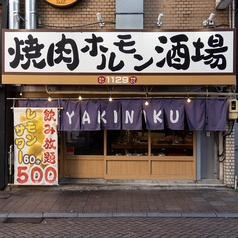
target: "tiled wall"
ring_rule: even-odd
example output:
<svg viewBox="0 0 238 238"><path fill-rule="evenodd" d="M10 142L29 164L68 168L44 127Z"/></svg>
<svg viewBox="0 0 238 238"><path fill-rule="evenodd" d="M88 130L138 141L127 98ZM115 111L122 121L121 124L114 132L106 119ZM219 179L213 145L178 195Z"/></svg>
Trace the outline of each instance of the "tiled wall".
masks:
<svg viewBox="0 0 238 238"><path fill-rule="evenodd" d="M234 147L235 149L234 140L234 127L232 131L229 135L226 136L225 151L224 170L224 182L227 186L232 187L234 187L234 179L235 173L234 175L235 169L235 152ZM231 126L227 125L227 129L228 133L230 128L231 130Z"/></svg>

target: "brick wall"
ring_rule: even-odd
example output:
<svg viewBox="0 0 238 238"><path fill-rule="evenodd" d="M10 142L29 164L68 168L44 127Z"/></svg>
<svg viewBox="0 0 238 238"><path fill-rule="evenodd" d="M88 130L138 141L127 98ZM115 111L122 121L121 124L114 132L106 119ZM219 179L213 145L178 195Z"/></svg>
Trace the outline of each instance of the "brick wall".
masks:
<svg viewBox="0 0 238 238"><path fill-rule="evenodd" d="M225 149L225 154L224 169L224 183L229 187L234 187L234 179L235 173L234 175L235 169L235 162L234 137L234 127L230 135L226 136ZM227 131L229 131L230 127L231 126L227 125Z"/></svg>
<svg viewBox="0 0 238 238"><path fill-rule="evenodd" d="M228 25L228 9L224 10L219 10L219 11L215 9L215 0L198 0L200 1L194 0L150 0L148 1L144 0L145 22L145 29L157 29L156 22L159 12L164 14L162 27L159 29L207 29L202 24L203 20L207 19L211 13L215 13L216 15L214 19L215 25L223 24ZM222 27L227 27L226 25Z"/></svg>
<svg viewBox="0 0 238 238"><path fill-rule="evenodd" d="M144 0L144 29L208 29L202 25L203 20L207 19L212 12L216 14L214 20L216 26L220 26L219 28L228 27L229 22L228 17L229 10L215 10L215 0ZM59 29L71 28L74 29L101 29L97 22L96 13L100 12L104 21L107 23L103 29L115 29L116 0L105 0L101 1L97 0L82 0L72 8L65 9L61 8L56 8L50 5L43 0L36 0L36 12L41 16L42 28ZM157 19L159 12L164 14L162 27L158 28L157 25ZM21 12L24 17L24 1L21 1ZM22 28L24 27L22 23Z"/></svg>
<svg viewBox="0 0 238 238"><path fill-rule="evenodd" d="M144 23L144 29L157 29L156 21L159 13L163 13L163 26L159 29L208 29L202 25L203 20L207 19L212 12L216 14L214 19L215 25L223 24L228 25L228 9L224 10L215 10L215 0L162 0L144 0L144 10L145 14ZM221 27L227 27L226 25Z"/></svg>
<svg viewBox="0 0 238 238"><path fill-rule="evenodd" d="M105 0L101 1L97 0L82 0L77 4L74 7L65 9L63 8L56 8L50 5L43 0L37 0L36 11L40 15L42 24L42 28L61 29L65 29L66 27L74 29L100 29L100 27L97 20L96 13L100 12L103 20L106 24L103 29L115 29L115 0Z"/></svg>

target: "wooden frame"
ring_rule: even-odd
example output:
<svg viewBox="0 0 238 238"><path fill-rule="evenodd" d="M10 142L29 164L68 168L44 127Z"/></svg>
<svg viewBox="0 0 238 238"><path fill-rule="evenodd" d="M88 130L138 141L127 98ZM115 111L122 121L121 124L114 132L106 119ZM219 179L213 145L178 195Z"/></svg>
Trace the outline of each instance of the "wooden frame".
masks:
<svg viewBox="0 0 238 238"><path fill-rule="evenodd" d="M64 154L64 160L62 166L65 170L61 173L66 177L79 178L93 178L116 179L150 180L196 180L196 134L194 130L193 135L193 156L151 156L151 131L148 131L148 156L107 156L107 131L104 129L104 155L100 156L84 155L85 156L77 155L73 156Z"/></svg>

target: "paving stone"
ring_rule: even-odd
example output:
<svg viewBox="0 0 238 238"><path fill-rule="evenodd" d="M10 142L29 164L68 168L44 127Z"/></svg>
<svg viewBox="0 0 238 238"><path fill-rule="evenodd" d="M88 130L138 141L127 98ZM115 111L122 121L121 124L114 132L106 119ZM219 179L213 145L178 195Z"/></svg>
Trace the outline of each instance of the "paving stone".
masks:
<svg viewBox="0 0 238 238"><path fill-rule="evenodd" d="M147 214L145 213L113 213L113 217L147 217Z"/></svg>
<svg viewBox="0 0 238 238"><path fill-rule="evenodd" d="M82 218L85 217L93 217L91 218L95 217L93 218L98 217L111 217L114 215L111 213L80 213L79 212L78 217Z"/></svg>
<svg viewBox="0 0 238 238"><path fill-rule="evenodd" d="M42 218L43 216L43 214L41 213L11 213L6 217L11 218Z"/></svg>
<svg viewBox="0 0 238 238"><path fill-rule="evenodd" d="M147 213L147 216L150 217L165 217L163 218L167 217L165 218L172 217L181 217L181 213Z"/></svg>
<svg viewBox="0 0 238 238"><path fill-rule="evenodd" d="M6 218L8 215L8 213L0 213L0 218Z"/></svg>
<svg viewBox="0 0 238 238"><path fill-rule="evenodd" d="M80 191L63 191L59 190L55 191L12 191L9 198L0 200L0 214L27 213L33 214L34 213L41 214L42 212L47 213L75 213L115 213L130 214L135 213L139 214L146 213L185 213L238 213L238 193L233 189L226 188L218 189L200 189L168 190L164 189L152 190L148 189L140 190L124 190ZM4 198L4 191L0 193ZM10 195L6 192L6 196Z"/></svg>
<svg viewBox="0 0 238 238"><path fill-rule="evenodd" d="M61 218L76 217L74 218L78 217L78 214L77 213L44 213L43 216L45 218Z"/></svg>
<svg viewBox="0 0 238 238"><path fill-rule="evenodd" d="M78 237L102 237L104 238L111 237L115 238L128 237L136 238L141 237L169 237L167 238L176 237L215 237L237 237L238 232L237 223L237 218L186 218L180 217L176 218L170 217L166 218L158 217L135 217L131 218L125 217L112 217L98 218L87 217L83 218L73 218L45 219L39 224L0 223L0 237ZM0 219L1 223L5 219Z"/></svg>
<svg viewBox="0 0 238 238"><path fill-rule="evenodd" d="M216 213L217 217L222 217L225 218L223 217L228 218L238 218L238 213L217 213L217 215Z"/></svg>
<svg viewBox="0 0 238 238"><path fill-rule="evenodd" d="M215 213L182 213L181 216L184 217L191 217L195 218L197 217L198 219L199 217L202 218L200 217L205 218L211 217L209 218L213 217L217 217L217 214Z"/></svg>
<svg viewBox="0 0 238 238"><path fill-rule="evenodd" d="M213 206L226 206L226 203L222 201L212 201L209 203Z"/></svg>

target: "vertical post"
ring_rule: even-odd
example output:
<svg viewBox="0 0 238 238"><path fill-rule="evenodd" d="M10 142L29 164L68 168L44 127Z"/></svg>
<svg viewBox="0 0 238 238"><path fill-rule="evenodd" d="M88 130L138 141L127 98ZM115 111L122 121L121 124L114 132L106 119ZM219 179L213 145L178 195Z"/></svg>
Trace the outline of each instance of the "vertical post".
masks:
<svg viewBox="0 0 238 238"><path fill-rule="evenodd" d="M236 94L238 91L238 87L237 89L238 81L238 38L236 34L236 67L235 65L236 69ZM237 31L238 27L238 5L236 2L235 7L235 12L234 10L235 16L235 27ZM232 0L234 1L236 0Z"/></svg>
<svg viewBox="0 0 238 238"><path fill-rule="evenodd" d="M5 108L6 110L6 86L2 84L2 30L3 28L7 28L7 19L8 11L7 7L8 1L4 0L0 0L0 4L2 7L1 22L0 43L0 94L0 143L0 189L4 188L7 182L7 169L8 171L7 164L7 156L6 149L7 151L6 144L6 122L5 117L6 113Z"/></svg>
<svg viewBox="0 0 238 238"><path fill-rule="evenodd" d="M235 166L235 176L237 176L238 174L238 160L237 156L238 152L238 136L237 132L238 132L237 128L238 120L236 120L235 123L235 136L234 134L235 140L235 162L234 160ZM238 61L238 38L236 34L236 66L236 93L238 93ZM238 6L237 2L234 1L236 0L233 0L233 7L235 4L234 15L235 13L234 19L235 17L235 26L237 32L238 26ZM237 181L235 178L235 188L237 185Z"/></svg>
<svg viewBox="0 0 238 238"><path fill-rule="evenodd" d="M194 140L193 143L196 143L196 147L196 151L193 151L194 155L196 152L196 180L200 180L202 179L201 176L201 131L197 131L196 134L196 142Z"/></svg>
<svg viewBox="0 0 238 238"><path fill-rule="evenodd" d="M224 180L224 162L222 162L223 157L221 156L219 157L218 158L219 162L220 160L219 165L219 179L223 184ZM223 153L224 147L223 149L224 138L223 140L222 132L219 132L218 136L219 146L219 155L222 155Z"/></svg>

